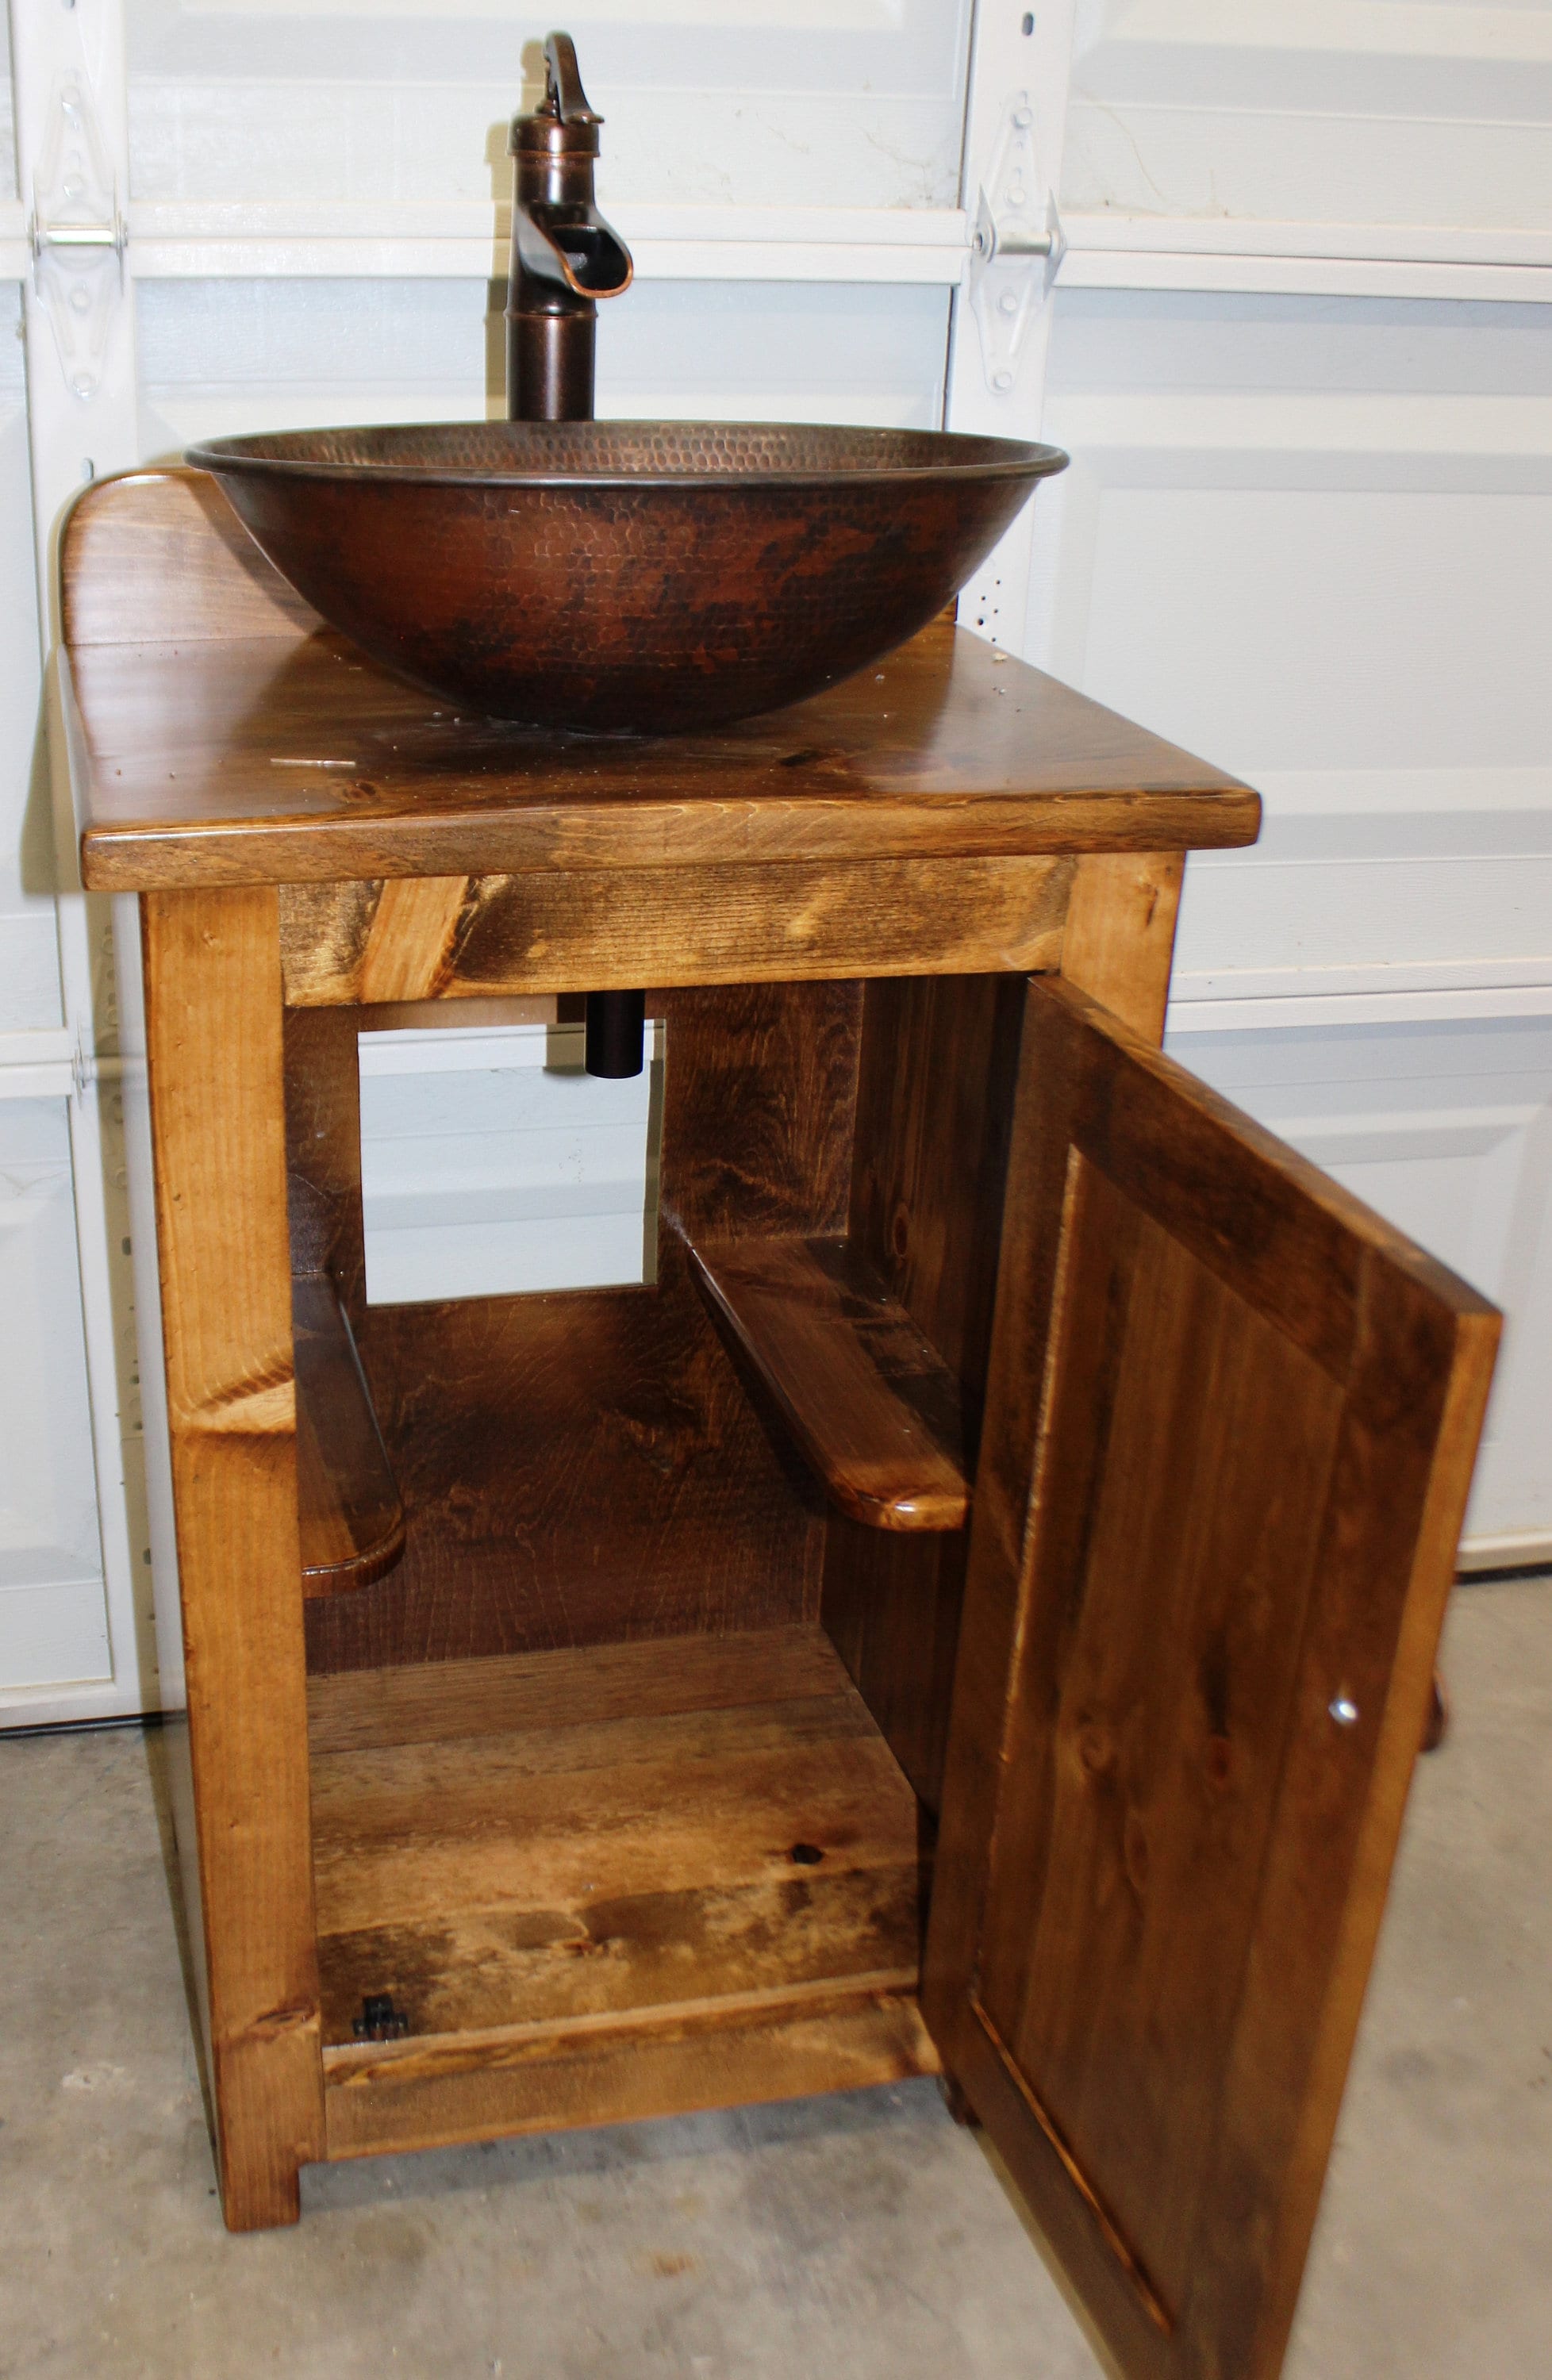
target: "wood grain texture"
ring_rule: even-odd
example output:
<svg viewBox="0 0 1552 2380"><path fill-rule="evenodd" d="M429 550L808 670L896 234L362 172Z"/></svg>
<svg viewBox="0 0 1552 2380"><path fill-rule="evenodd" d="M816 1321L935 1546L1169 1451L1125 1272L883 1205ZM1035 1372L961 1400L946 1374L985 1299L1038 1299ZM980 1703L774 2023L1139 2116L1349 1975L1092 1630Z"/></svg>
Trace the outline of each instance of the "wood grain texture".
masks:
<svg viewBox="0 0 1552 2380"><path fill-rule="evenodd" d="M285 1123L291 1261L294 1273L325 1275L336 1290L359 1347L366 1318L364 1232L362 1208L358 1033L362 1012L348 1009L287 1010L284 1024ZM394 1010L375 1010L373 1015L399 1014Z"/></svg>
<svg viewBox="0 0 1552 2380"><path fill-rule="evenodd" d="M674 1639L636 1649L645 1706L608 1717L579 1716L597 1707L584 1665L575 1655L552 1657L542 1711L522 1725L326 1754L315 1749L312 1764L314 1855L325 2043L347 2046L368 1995L390 1992L413 2037L576 2022L839 1983L908 1991L914 1985L919 1940L916 1803L834 1655L818 1689L795 1698L770 1699L771 1683L785 1686L786 1644L777 1637L777 1675L758 1698L676 1707L680 1649ZM466 1726L466 1706L454 1677L453 1729Z"/></svg>
<svg viewBox="0 0 1552 2380"><path fill-rule="evenodd" d="M381 886L350 989L339 997L363 1002L419 1001L438 995L444 990L452 965L455 942L469 887L462 876L394 880ZM281 900L283 965L290 1001L297 940L291 925L289 887Z"/></svg>
<svg viewBox="0 0 1552 2380"><path fill-rule="evenodd" d="M61 615L64 641L77 649L147 642L187 645L231 638L278 638L290 643L321 625L318 615L260 551L209 474L185 469L148 469L92 482L78 500L62 532Z"/></svg>
<svg viewBox="0 0 1552 2380"><path fill-rule="evenodd" d="M1018 978L965 977L869 983L865 1001L849 1232L950 1369L957 1386L967 1470L973 1472L984 1396L1024 992ZM821 1608L825 1624L907 1777L930 1810L939 1806L964 1585L964 1534L912 1539L860 1527L836 1515L828 1526Z"/></svg>
<svg viewBox="0 0 1552 2380"><path fill-rule="evenodd" d="M784 1624L816 1618L824 1514L808 1480L770 1448L688 1276L686 1239L838 1232L846 1215L860 988L824 983L653 994L649 1010L665 1018L666 1055L658 1283L654 1286L367 1310L358 1329L361 1354L407 1514L406 1555L390 1579L308 1609L310 1667L318 1672L651 1636Z"/></svg>
<svg viewBox="0 0 1552 2380"><path fill-rule="evenodd" d="M404 1512L347 1318L333 1282L321 1273L293 1280L293 1316L297 1376L297 1453L298 1512L303 1594L313 1597L350 1592L385 1574L402 1556L405 1539Z"/></svg>
<svg viewBox="0 0 1552 2380"><path fill-rule="evenodd" d="M1004 1246L924 1995L928 2021L1128 2380L1275 2375L1286 2342L1411 1772L1497 1330L1490 1307L1071 989L1048 982L1029 988ZM1289 1280L1310 1282L1316 1316L1301 1316ZM1212 1181L1208 1214L1193 1208L1186 1186Z"/></svg>
<svg viewBox="0 0 1552 2380"><path fill-rule="evenodd" d="M283 887L281 897L286 999L295 1005L628 989L650 981L690 985L907 973L1033 971L1055 966L1061 954L1066 899L1075 863L1068 857L914 859L793 867L622 868Z"/></svg>
<svg viewBox="0 0 1552 2380"><path fill-rule="evenodd" d="M1078 2171L1106 2178L1110 2217L1165 2307L1182 2308L1190 2288L1213 2152L1222 2057L1257 1915L1257 1889L1340 1420L1340 1385L1086 1165L1067 1226L1076 1242L1058 1362L1062 1385L1042 1462L1065 1492L1031 1597L1051 1633L1025 1666L1031 1700L1056 1676L1061 1703L1054 1722L1021 1701L1005 1740L1012 1776L1000 1800L976 1998L1016 2069L1057 2119ZM1212 1494L1212 1482L1259 1481L1259 1496ZM1083 1578L1081 1611L1068 1618L1061 1586Z"/></svg>
<svg viewBox="0 0 1552 2380"><path fill-rule="evenodd" d="M836 1654L826 1634L814 1625L680 1637L670 1647L652 1640L312 1677L308 1687L309 1740L314 1755L485 1735L550 1723L558 1700L577 1726L616 1718L730 1708L763 1701L791 1702L836 1692Z"/></svg>
<svg viewBox="0 0 1552 2380"><path fill-rule="evenodd" d="M149 898L142 905L148 1045L167 1385L187 1671L188 1739L197 1810L203 1941L224 2214L234 2229L297 2219L298 2164L323 2152L318 1979L313 1925L283 1099L282 1014L276 903L272 890Z"/></svg>
<svg viewBox="0 0 1552 2380"><path fill-rule="evenodd" d="M1068 904L1061 963L1061 976L1156 1046L1162 1043L1184 861L1179 851L1092 855L1079 862Z"/></svg>
<svg viewBox="0 0 1552 2380"><path fill-rule="evenodd" d="M912 1993L879 1985L783 1995L773 2007L736 2002L659 2012L651 2021L476 2042L408 2058L331 2052L326 2058L328 2154L333 2158L691 2112L888 2083L939 2070L938 2056Z"/></svg>
<svg viewBox="0 0 1552 2380"><path fill-rule="evenodd" d="M96 483L75 506L61 540L65 613L73 669L75 786L87 884L128 890L184 883L442 878L540 869L706 868L1093 851L1166 851L1255 840L1260 806L1243 785L964 632L936 623L892 656L809 701L719 732L654 740L546 735L465 717L387 675L335 635L273 634L273 587L233 567L230 533L205 523L205 493L182 502L159 473ZM159 590L180 571L193 590L191 603L166 613ZM216 551L197 565L190 546L203 533Z"/></svg>
<svg viewBox="0 0 1552 2380"><path fill-rule="evenodd" d="M844 1239L750 1239L704 1244L690 1250L691 1269L734 1357L754 1375L829 1497L849 1516L871 1527L891 1531L940 1531L962 1528L968 1506L956 1381L903 1308Z"/></svg>

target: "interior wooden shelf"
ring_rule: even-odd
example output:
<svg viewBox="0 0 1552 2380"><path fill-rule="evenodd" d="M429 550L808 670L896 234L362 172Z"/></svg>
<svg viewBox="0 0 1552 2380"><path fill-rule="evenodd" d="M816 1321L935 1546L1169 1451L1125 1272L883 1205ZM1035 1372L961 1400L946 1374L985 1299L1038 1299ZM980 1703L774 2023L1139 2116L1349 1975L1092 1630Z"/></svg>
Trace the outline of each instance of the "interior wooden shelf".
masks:
<svg viewBox="0 0 1552 2380"><path fill-rule="evenodd" d="M316 1597L350 1591L385 1574L401 1558L406 1537L403 1506L347 1318L332 1281L322 1273L293 1276L292 1297L297 1390L297 1488L304 1595Z"/></svg>
<svg viewBox="0 0 1552 2380"><path fill-rule="evenodd" d="M690 1251L693 1269L725 1339L776 1406L801 1451L838 1506L854 1519L882 1530L942 1532L964 1525L970 1495L963 1461L957 1382L903 1306L843 1238L750 1238L698 1245Z"/></svg>
<svg viewBox="0 0 1552 2380"><path fill-rule="evenodd" d="M924 2037L902 2065L899 2014L905 2002L914 2028L919 1920L917 1803L828 1640L818 1628L794 1627L725 1636L685 1637L314 1678L309 1686L314 1868L326 2056L337 2065L409 2058L453 2035L596 2039L618 2018L658 2020L676 2033L851 2007L891 2008L888 2071L922 2070L935 2062ZM386 1995L406 2022L408 2040L358 2046L355 2025L367 1998Z"/></svg>

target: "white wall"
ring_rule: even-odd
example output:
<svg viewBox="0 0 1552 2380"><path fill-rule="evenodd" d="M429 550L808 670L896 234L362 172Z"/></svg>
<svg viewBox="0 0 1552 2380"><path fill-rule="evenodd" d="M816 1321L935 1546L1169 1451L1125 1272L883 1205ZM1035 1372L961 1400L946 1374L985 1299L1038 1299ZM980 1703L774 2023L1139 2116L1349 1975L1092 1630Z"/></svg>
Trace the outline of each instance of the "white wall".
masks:
<svg viewBox="0 0 1552 2380"><path fill-rule="evenodd" d="M7 1053L5 1037L58 1028L62 1022L58 943L53 896L53 834L45 761L40 739L41 679L24 359L20 338L20 292L17 283L0 282L0 615L6 626L0 643L0 1063Z"/></svg>
<svg viewBox="0 0 1552 2380"><path fill-rule="evenodd" d="M17 188L13 86L10 67L9 25L8 18L0 19L0 200L14 197Z"/></svg>
<svg viewBox="0 0 1552 2380"><path fill-rule="evenodd" d="M1552 227L1552 180L1546 167L1546 126L1552 115L1552 16L1544 0L1079 0L1062 200L1068 209L1109 208L1151 215L1462 228Z"/></svg>
<svg viewBox="0 0 1552 2380"><path fill-rule="evenodd" d="M37 1690L64 1682L98 1681L111 1676L77 1261L70 1140L65 1099L0 1098L0 1309L6 1316L6 1355L0 1378L0 1685Z"/></svg>
<svg viewBox="0 0 1552 2380"><path fill-rule="evenodd" d="M1049 491L1030 611L1035 651L1062 676L1245 776L1265 793L1267 825L1253 852L1198 856L1188 864L1171 1016L1172 1050L1507 1305L1511 1320L1467 1533L1508 1553L1552 1535L1552 1338L1546 1326L1552 1297L1552 675L1544 658L1552 618L1552 314L1544 307L1167 292L1058 292L1047 389L1047 431L1074 453L1073 468Z"/></svg>
<svg viewBox="0 0 1552 2380"><path fill-rule="evenodd" d="M339 421L447 419L504 414L498 312L486 282L464 278L309 279L146 282L139 293L143 445L148 453L176 451L196 436ZM608 416L811 419L929 427L940 420L950 298L945 288L912 285L867 288L768 282L753 288L702 281L637 285L612 309L600 310L597 410Z"/></svg>
<svg viewBox="0 0 1552 2380"><path fill-rule="evenodd" d="M436 1028L363 1032L358 1037L361 1173L367 1297L370 1304L392 1304L638 1283L655 1280L665 1028L661 1020L649 1030L644 1069L633 1078L600 1079L585 1073L583 1025L545 1022L460 1027L453 1002Z"/></svg>
<svg viewBox="0 0 1552 2380"><path fill-rule="evenodd" d="M72 1083L63 1016L47 760L40 728L41 677L19 285L0 282L0 617L6 630L0 641L0 1314L6 1356L0 1364L0 1695L12 1689L23 1709L55 1687L111 1677L78 1257L69 1113ZM9 149L0 158L0 175L10 176ZM1 120L8 133L8 85Z"/></svg>
<svg viewBox="0 0 1552 2380"><path fill-rule="evenodd" d="M137 200L374 202L507 199L506 127L518 103L533 104L543 75L537 49L553 20L494 0L460 0L455 14L409 0L359 0L322 12L309 0L226 0L195 8L169 0L133 0L128 14L132 189ZM641 0L628 7L585 0L559 13L576 36L588 95L606 120L599 202L799 203L823 208L952 206L958 186L968 12L967 0Z"/></svg>

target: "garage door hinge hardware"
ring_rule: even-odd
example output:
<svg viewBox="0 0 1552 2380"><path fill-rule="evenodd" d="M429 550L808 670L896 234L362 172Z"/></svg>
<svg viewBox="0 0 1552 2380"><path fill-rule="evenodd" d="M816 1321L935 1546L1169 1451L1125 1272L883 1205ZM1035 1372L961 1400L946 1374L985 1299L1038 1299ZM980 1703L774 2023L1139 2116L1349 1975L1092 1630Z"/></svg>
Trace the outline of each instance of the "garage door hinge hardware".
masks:
<svg viewBox="0 0 1552 2380"><path fill-rule="evenodd" d="M988 173L978 192L972 231L968 286L969 303L977 323L988 384L997 395L1011 395L1016 382L1018 362L1031 322L1038 313L1058 270L1064 244L1054 200L1046 191L1035 146L1035 117L1027 91L1019 91L1009 100Z"/></svg>
<svg viewBox="0 0 1552 2380"><path fill-rule="evenodd" d="M113 315L123 293L126 230L115 176L96 116L90 85L79 71L64 70L55 79L33 188L33 202L29 229L36 295L51 323L67 384L79 401L89 404L100 390Z"/></svg>

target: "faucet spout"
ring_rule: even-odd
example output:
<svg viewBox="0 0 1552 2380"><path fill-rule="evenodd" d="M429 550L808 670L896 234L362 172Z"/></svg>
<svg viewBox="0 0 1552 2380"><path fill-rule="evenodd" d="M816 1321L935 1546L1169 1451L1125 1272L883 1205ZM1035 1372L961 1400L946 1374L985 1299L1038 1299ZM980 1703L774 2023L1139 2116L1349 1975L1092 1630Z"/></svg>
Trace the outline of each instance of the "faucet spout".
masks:
<svg viewBox="0 0 1552 2380"><path fill-rule="evenodd" d="M545 292L564 293L588 302L622 294L633 278L633 262L620 237L592 206L586 202L534 200L514 210L513 237L525 281Z"/></svg>

